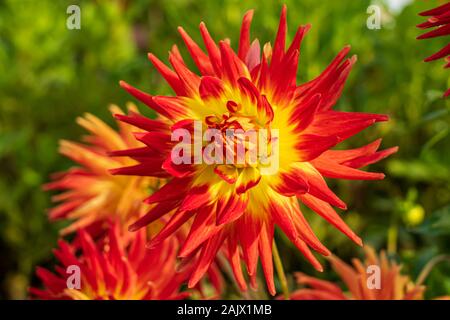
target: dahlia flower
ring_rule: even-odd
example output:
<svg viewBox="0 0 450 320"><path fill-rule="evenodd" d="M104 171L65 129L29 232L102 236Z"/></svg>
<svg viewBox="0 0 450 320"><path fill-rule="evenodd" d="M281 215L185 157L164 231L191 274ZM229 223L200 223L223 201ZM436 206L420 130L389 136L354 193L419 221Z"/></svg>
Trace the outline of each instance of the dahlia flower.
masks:
<svg viewBox="0 0 450 320"><path fill-rule="evenodd" d="M112 300L180 299L187 296L188 292L180 292L180 287L186 280L188 270L184 272L177 272L178 265L176 254L179 244L174 236L150 250L146 248L147 235L145 228L138 232L125 235L121 233L120 224L116 223L108 228L108 232L101 241L94 242L91 236L83 229L78 230L76 241L77 245L69 244L63 240L59 240L59 248L53 251L60 263L55 269L55 274L43 268L37 267L37 275L43 283L44 289L30 288L30 293L32 297L40 299L48 299L101 300L105 299ZM79 267L80 281L78 289L68 286L71 266Z"/></svg>
<svg viewBox="0 0 450 320"><path fill-rule="evenodd" d="M417 37L417 39L425 39L437 37L442 36L446 36L450 35L450 3L447 3L440 6L430 10L426 11L420 13L421 16L429 17L426 21L416 26L421 29L436 28ZM450 43L449 43L439 51L428 57L423 61L427 62L436 60L441 58L445 58L446 62L444 68L450 68ZM450 88L444 93L444 97L450 96Z"/></svg>
<svg viewBox="0 0 450 320"><path fill-rule="evenodd" d="M386 115L351 112L342 112L331 110L341 94L356 57L345 58L350 49L347 45L317 78L301 85L295 83L301 43L310 26L300 26L290 46L285 47L287 30L286 7L283 7L278 31L273 47L268 42L262 49L258 40L250 41L250 28L253 10L244 15L237 53L232 50L229 40L214 42L203 22L199 25L206 49L206 54L182 27L177 28L201 75L188 69L176 46L168 54L173 71L151 53L147 56L175 92L175 96L152 96L122 81L120 85L136 98L157 112L165 121L146 119L141 117L119 115L119 119L146 131L135 137L147 146L113 153L118 156L129 156L140 164L114 169L113 174L165 178L169 181L144 202L157 205L129 228L134 231L164 216L169 217L165 226L149 243L150 247L162 241L181 226L192 221L190 231L179 253L180 257L193 259L195 266L188 284L191 288L202 278L220 248L224 248L238 284L242 290L246 290L246 282L241 268L241 257L245 264L251 283L255 284L258 260L261 261L269 292L275 294L273 275L272 250L275 224L281 229L317 270L323 270L310 248L323 255L330 255L329 251L318 239L301 212L298 199L359 245L362 241L343 221L331 206L346 209L345 203L329 189L323 177L346 179L369 180L383 179L383 174L362 171L358 169L395 153L395 148L379 151L380 140L356 149L346 150L329 150L335 145L377 122L388 120ZM258 133L257 139L247 138L246 133Z"/></svg>
<svg viewBox="0 0 450 320"><path fill-rule="evenodd" d="M297 275L297 282L308 287L297 290L291 294L291 299L296 300L404 300L423 299L424 286L414 284L409 277L400 273L401 266L392 261L389 261L384 250L378 256L370 246L365 246L365 250L366 258L365 263L358 259L353 259L353 266L347 264L335 256L330 257L332 267L346 285L349 293L344 293L342 289L336 284L332 282L315 278L299 273ZM379 288L370 288L368 284L372 270L367 268L371 266L377 266L380 271L380 277Z"/></svg>
<svg viewBox="0 0 450 320"><path fill-rule="evenodd" d="M153 178L114 176L110 174L108 170L118 166L131 165L137 162L128 158L111 158L108 153L120 149L137 147L143 145L133 137L132 130L136 131L135 127L119 122L119 131L117 132L91 113L77 119L77 123L90 133L85 139L86 144L62 140L59 149L61 153L81 166L70 169L66 172L54 174L54 181L45 185L44 188L48 190L63 190L63 192L54 196L53 200L61 203L49 211L50 220L63 219L73 220L73 223L60 231L63 235L108 219L109 218L117 217L125 224L137 219L146 209L142 201L149 193L149 189L157 186L158 180ZM130 104L128 109L136 119L140 117L135 106ZM109 110L114 114L122 114L121 108L113 105Z"/></svg>

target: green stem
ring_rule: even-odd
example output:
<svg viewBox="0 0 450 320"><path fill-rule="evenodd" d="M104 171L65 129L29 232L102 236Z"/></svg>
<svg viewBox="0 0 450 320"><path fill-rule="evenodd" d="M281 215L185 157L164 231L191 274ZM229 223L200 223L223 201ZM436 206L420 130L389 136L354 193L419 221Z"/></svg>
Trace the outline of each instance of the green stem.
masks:
<svg viewBox="0 0 450 320"><path fill-rule="evenodd" d="M387 249L389 254L395 254L397 250L397 244L398 232L398 228L396 223L395 223L391 225L388 230Z"/></svg>
<svg viewBox="0 0 450 320"><path fill-rule="evenodd" d="M286 300L290 300L290 295L288 287L287 279L285 274L282 262L280 258L278 250L274 239L273 244L273 252L274 262L281 285L284 296Z"/></svg>
<svg viewBox="0 0 450 320"><path fill-rule="evenodd" d="M435 266L439 263L445 261L450 262L450 255L443 254L435 257L430 260L425 266L422 270L417 279L416 282L417 285L422 285L427 277Z"/></svg>

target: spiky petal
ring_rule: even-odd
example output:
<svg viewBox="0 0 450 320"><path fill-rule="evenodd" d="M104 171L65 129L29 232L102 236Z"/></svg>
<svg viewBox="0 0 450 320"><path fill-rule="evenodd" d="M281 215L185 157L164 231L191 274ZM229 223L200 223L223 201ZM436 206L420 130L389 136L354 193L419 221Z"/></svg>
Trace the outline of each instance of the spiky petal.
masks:
<svg viewBox="0 0 450 320"><path fill-rule="evenodd" d="M426 21L416 26L421 29L425 29L434 28L434 29L423 34L417 37L417 39L425 39L438 37L442 36L446 36L450 35L450 3L446 3L437 7L433 9L422 12L419 14L422 16L428 17ZM439 51L424 59L425 62L433 61L439 59L444 58L446 62L444 68L450 68L450 42ZM450 88L444 93L444 97L450 96Z"/></svg>

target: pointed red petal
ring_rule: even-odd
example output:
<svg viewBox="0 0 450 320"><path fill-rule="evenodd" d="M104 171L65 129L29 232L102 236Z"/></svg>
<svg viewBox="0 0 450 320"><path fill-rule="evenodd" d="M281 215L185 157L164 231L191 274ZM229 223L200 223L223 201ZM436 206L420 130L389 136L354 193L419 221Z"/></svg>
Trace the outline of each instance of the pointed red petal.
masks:
<svg viewBox="0 0 450 320"><path fill-rule="evenodd" d="M153 132L158 131L156 132L161 132L168 131L168 126L164 122L157 120L150 119L134 112L131 112L127 115L115 114L114 117L119 120L126 123L130 124L138 128L148 131Z"/></svg>
<svg viewBox="0 0 450 320"><path fill-rule="evenodd" d="M228 245L229 259L233 274L239 287L243 291L247 291L247 285L244 277L242 271L240 255L238 244L238 240L236 234L228 235L227 242L228 240Z"/></svg>
<svg viewBox="0 0 450 320"><path fill-rule="evenodd" d="M355 168L360 168L377 162L397 152L398 151L398 147L392 147L387 149L376 152L370 155L360 157L343 162L343 165Z"/></svg>
<svg viewBox="0 0 450 320"><path fill-rule="evenodd" d="M247 272L251 278L256 276L257 263L258 259L258 240L260 235L261 229L261 222L252 218L250 215L243 215L237 222L238 233L243 254L245 263L247 267Z"/></svg>
<svg viewBox="0 0 450 320"><path fill-rule="evenodd" d="M192 253L205 241L214 235L221 230L221 227L217 226L215 222L215 215L213 210L211 206L205 206L200 208L194 219L194 220L188 235L179 253L179 257L188 257Z"/></svg>
<svg viewBox="0 0 450 320"><path fill-rule="evenodd" d="M222 73L222 67L220 50L219 49L212 38L211 37L204 23L202 23L204 22L200 23L200 28L201 34L208 52L209 58L217 76L221 77Z"/></svg>
<svg viewBox="0 0 450 320"><path fill-rule="evenodd" d="M148 54L148 59L151 61L154 66L172 88L177 95L186 96L186 91L180 79L176 73L168 67L162 62L154 55L151 53Z"/></svg>
<svg viewBox="0 0 450 320"><path fill-rule="evenodd" d="M276 293L273 275L272 247L273 241L274 227L271 222L265 222L261 230L259 241L259 250L261 258L261 262L269 293L270 293L273 297Z"/></svg>
<svg viewBox="0 0 450 320"><path fill-rule="evenodd" d="M300 196L301 201L312 210L314 211L331 224L343 233L353 241L357 244L361 246L362 242L360 238L355 234L341 218L333 209L329 204L308 194Z"/></svg>
<svg viewBox="0 0 450 320"><path fill-rule="evenodd" d="M222 61L223 74L226 80L228 80L232 85L236 85L237 81L240 77L244 77L248 75L245 64L240 60L231 48L229 44L224 41L220 41L219 45Z"/></svg>
<svg viewBox="0 0 450 320"><path fill-rule="evenodd" d="M198 92L199 87L200 83L200 77L189 70L182 60L178 57L176 53L172 52L169 55L169 60L173 67L175 71L178 75L185 89L189 96L195 96Z"/></svg>
<svg viewBox="0 0 450 320"><path fill-rule="evenodd" d="M281 60L284 54L286 37L287 31L287 9L286 5L283 5L282 10L280 17L279 27L277 33L276 38L274 42L274 46L271 64L271 68L276 68L276 67Z"/></svg>
<svg viewBox="0 0 450 320"><path fill-rule="evenodd" d="M337 207L345 210L347 208L345 203L334 194L328 187L325 181L319 172L310 164L305 163L301 166L297 166L296 170L299 170L299 175L303 175L307 181L309 185L309 189L308 193L312 195Z"/></svg>
<svg viewBox="0 0 450 320"><path fill-rule="evenodd" d="M360 180L379 180L383 179L385 175L382 173L367 172L356 169L330 161L323 159L317 158L311 162L322 175L326 177L333 178L341 179Z"/></svg>
<svg viewBox="0 0 450 320"><path fill-rule="evenodd" d="M185 115L185 107L181 103L175 104L168 104L170 103L162 104L158 103L156 98L133 87L121 80L120 85L132 95L139 100L160 114L170 119L172 119L180 115ZM161 96L159 100L164 100Z"/></svg>
<svg viewBox="0 0 450 320"><path fill-rule="evenodd" d="M333 160L341 164L345 162L353 160L360 157L367 156L371 155L376 152L379 147L381 143L381 139L377 139L377 140L362 147L346 150L329 150L325 152L321 155L321 158L324 157L328 159Z"/></svg>
<svg viewBox="0 0 450 320"><path fill-rule="evenodd" d="M190 54L200 71L201 75L214 75L215 73L208 57L197 44L186 32L182 27L178 27L178 30L182 37Z"/></svg>
<svg viewBox="0 0 450 320"><path fill-rule="evenodd" d="M239 58L244 61L247 55L247 53L250 47L250 29L251 23L253 16L254 10L250 10L244 15L241 29L240 36L238 54Z"/></svg>
<svg viewBox="0 0 450 320"><path fill-rule="evenodd" d="M224 236L225 236L223 232L219 232L219 233L210 238L204 246L201 252L197 263L192 274L191 275L188 284L188 288L193 288L201 279L208 269L215 257L217 252L222 244L224 240Z"/></svg>

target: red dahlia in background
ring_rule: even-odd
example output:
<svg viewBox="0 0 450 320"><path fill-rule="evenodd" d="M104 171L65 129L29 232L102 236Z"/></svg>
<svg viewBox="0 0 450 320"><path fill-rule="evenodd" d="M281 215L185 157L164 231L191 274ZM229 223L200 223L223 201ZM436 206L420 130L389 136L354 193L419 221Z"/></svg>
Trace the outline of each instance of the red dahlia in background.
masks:
<svg viewBox="0 0 450 320"><path fill-rule="evenodd" d="M420 13L421 16L429 17L426 22L417 25L417 27L423 29L434 28L434 29L417 37L417 39L424 39L450 35L450 2L430 10ZM446 46L436 53L426 58L424 61L427 62L443 58L445 58L446 63L444 68L450 68L450 42ZM444 97L450 96L450 88L444 93Z"/></svg>
<svg viewBox="0 0 450 320"><path fill-rule="evenodd" d="M144 300L181 299L187 296L188 292L180 292L180 288L186 280L189 270L185 269L182 273L176 271L178 264L176 255L179 245L176 237L172 237L151 250L146 248L147 237L146 230L142 229L135 233L124 235L120 232L120 225L116 223L108 228L108 233L102 240L95 243L90 235L84 230L78 230L76 241L79 246L70 244L63 240L59 240L59 248L53 252L61 264L55 267L56 274L40 267L37 268L37 275L43 283L44 289L30 288L31 297L41 299L108 300ZM72 281L69 277L68 271L70 266L80 267L80 288L71 288L66 281Z"/></svg>
<svg viewBox="0 0 450 320"><path fill-rule="evenodd" d="M343 221L331 206L346 209L346 204L327 187L324 177L341 179L364 180L383 180L384 174L358 170L395 152L396 148L378 151L381 141L377 140L360 148L348 150L329 150L334 146L377 122L388 120L386 115L336 111L332 109L342 92L345 82L357 57L346 58L350 49L347 45L317 78L301 85L296 84L297 70L301 43L310 26L300 26L291 44L286 49L287 19L284 6L273 48L268 42L262 49L258 40L250 41L250 27L253 11L245 14L240 35L238 53L234 52L228 40L214 42L203 22L199 26L207 53L202 50L180 26L179 31L201 75L189 70L175 45L169 53L172 70L150 53L149 59L174 90L176 96L151 96L121 81L122 86L131 94L157 112L165 121L153 120L134 114L128 116L118 115L117 118L146 131L135 136L147 146L115 152L115 156L129 156L140 164L113 170L113 174L147 176L167 179L167 183L144 202L157 205L129 228L135 231L165 216L168 220L164 227L150 242L150 246L156 245L187 223L192 223L189 234L184 242L179 255L196 263L189 282L191 288L202 278L221 247L225 250L237 281L242 290L247 289L241 266L242 258L252 284L256 283L257 262L260 258L270 294L275 294L273 275L272 250L275 224L281 229L317 270L323 270L310 248L323 255L330 255L329 251L317 238L302 213L298 200L313 210L359 245L361 241ZM277 172L267 173L265 161L260 158L253 164L247 158L255 146L234 136L237 144L241 143L245 152L245 162L219 163L175 163L172 152L178 141L172 141L171 134L180 127L192 133L194 124L200 122L202 130L217 129L227 141L226 131L231 128L246 131L266 131L268 136L274 136L276 131L278 139L269 141L266 147L274 155L275 143L279 145ZM226 142L223 148L229 150L231 145ZM202 142L201 149L206 151L206 147Z"/></svg>

